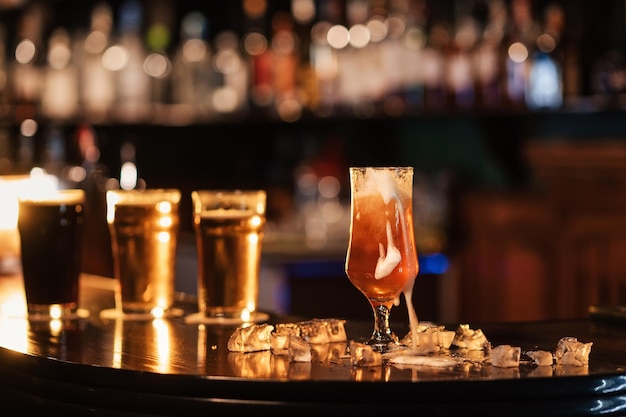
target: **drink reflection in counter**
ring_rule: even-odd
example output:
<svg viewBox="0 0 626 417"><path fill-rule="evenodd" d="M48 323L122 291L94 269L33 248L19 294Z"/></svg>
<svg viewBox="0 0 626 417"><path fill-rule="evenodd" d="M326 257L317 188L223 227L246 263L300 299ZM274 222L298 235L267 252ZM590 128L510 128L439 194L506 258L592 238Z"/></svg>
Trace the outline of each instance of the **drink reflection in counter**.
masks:
<svg viewBox="0 0 626 417"><path fill-rule="evenodd" d="M295 380L300 379L308 379L311 374L311 363L290 362L289 355L278 355L269 350L254 352L230 352L227 348L228 341L235 328L228 326L211 326L204 324L198 324L197 361L199 374L223 376L233 376L247 378L266 378Z"/></svg>
<svg viewBox="0 0 626 417"><path fill-rule="evenodd" d="M272 377L272 353L268 350L263 351L245 353L239 352L229 352L228 357L228 361L235 376L246 378L268 378Z"/></svg>
<svg viewBox="0 0 626 417"><path fill-rule="evenodd" d="M391 367L384 365L380 365L378 366L356 366L352 367L351 372L351 378L353 381L362 382L389 381L391 376Z"/></svg>
<svg viewBox="0 0 626 417"><path fill-rule="evenodd" d="M275 355L269 350L264 351L246 353L240 352L228 352L228 362L230 365L232 374L239 377L248 378L267 378L293 380L308 380L311 376L312 362L291 362L288 356L282 355Z"/></svg>
<svg viewBox="0 0 626 417"><path fill-rule="evenodd" d="M204 324L198 324L197 355L198 372L201 374L226 376L231 374L231 369L229 365L227 343L234 328L227 326L208 326Z"/></svg>
<svg viewBox="0 0 626 417"><path fill-rule="evenodd" d="M114 321L114 331L112 367L162 373L173 373L171 355L173 340L171 323L164 319L156 319L149 321L140 321L124 320L119 318Z"/></svg>

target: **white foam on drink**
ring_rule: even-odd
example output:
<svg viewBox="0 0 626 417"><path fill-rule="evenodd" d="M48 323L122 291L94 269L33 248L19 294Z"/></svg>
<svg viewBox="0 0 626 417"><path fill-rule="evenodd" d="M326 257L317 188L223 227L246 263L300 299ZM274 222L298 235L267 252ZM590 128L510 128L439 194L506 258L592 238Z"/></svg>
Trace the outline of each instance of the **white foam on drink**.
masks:
<svg viewBox="0 0 626 417"><path fill-rule="evenodd" d="M54 190L37 194L30 194L26 193L19 196L20 200L29 202L32 204L51 205L66 204L77 204L85 201L85 192L81 189L65 189L63 190Z"/></svg>
<svg viewBox="0 0 626 417"><path fill-rule="evenodd" d="M385 204L387 204L395 197L399 202L399 192L391 172L384 170L379 171L369 168L366 171L365 175L367 179L364 193L368 194L371 193L380 193Z"/></svg>

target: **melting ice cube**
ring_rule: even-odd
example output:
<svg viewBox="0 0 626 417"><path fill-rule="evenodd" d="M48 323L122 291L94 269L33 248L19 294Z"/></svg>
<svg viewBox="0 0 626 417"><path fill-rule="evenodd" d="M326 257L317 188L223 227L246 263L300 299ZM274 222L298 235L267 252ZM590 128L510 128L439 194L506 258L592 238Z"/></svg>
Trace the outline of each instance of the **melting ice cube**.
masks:
<svg viewBox="0 0 626 417"><path fill-rule="evenodd" d="M230 336L227 346L229 351L236 352L250 352L270 350L271 346L270 341L270 335L274 328L274 326L267 324L257 324L238 328Z"/></svg>
<svg viewBox="0 0 626 417"><path fill-rule="evenodd" d="M518 367L520 359L521 353L521 348L508 345L500 345L492 348L490 358L491 364L496 367L507 368L514 367Z"/></svg>
<svg viewBox="0 0 626 417"><path fill-rule="evenodd" d="M562 337L558 343L555 352L555 356L557 364L562 365L584 366L588 364L591 350L593 342L583 343L579 341L574 337Z"/></svg>
<svg viewBox="0 0 626 417"><path fill-rule="evenodd" d="M289 338L288 349L288 353L290 362L311 362L312 357L310 345L302 338L294 335L290 335Z"/></svg>
<svg viewBox="0 0 626 417"><path fill-rule="evenodd" d="M373 350L371 346L361 343L353 341L350 341L350 350L351 364L355 366L380 366L382 363L382 354L379 352Z"/></svg>

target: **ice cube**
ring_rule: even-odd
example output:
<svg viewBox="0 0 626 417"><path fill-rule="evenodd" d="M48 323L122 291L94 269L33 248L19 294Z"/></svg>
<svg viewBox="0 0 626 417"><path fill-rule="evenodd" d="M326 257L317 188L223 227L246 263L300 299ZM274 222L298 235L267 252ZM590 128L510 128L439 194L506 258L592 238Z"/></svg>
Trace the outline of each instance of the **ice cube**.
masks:
<svg viewBox="0 0 626 417"><path fill-rule="evenodd" d="M311 320L299 322L297 323L300 329L301 335L302 338L309 343L314 344L320 344L329 343L330 340L327 321L316 319Z"/></svg>
<svg viewBox="0 0 626 417"><path fill-rule="evenodd" d="M421 351L428 352L436 352L442 349L449 349L455 336L455 332L446 330L444 326L438 325L428 322L420 324L417 328L417 340ZM402 344L406 346L412 347L413 343L411 331L409 331L401 341Z"/></svg>
<svg viewBox="0 0 626 417"><path fill-rule="evenodd" d="M345 324L346 320L342 319L324 319L327 323L327 329L330 343L341 342L347 342L347 337L345 329Z"/></svg>
<svg viewBox="0 0 626 417"><path fill-rule="evenodd" d="M535 351L529 351L525 353L532 361L534 365L541 366L552 366L554 361L553 353L546 351L539 350Z"/></svg>
<svg viewBox="0 0 626 417"><path fill-rule="evenodd" d="M296 323L277 323L275 326L274 332L278 334L284 334L288 335L290 334L294 334L297 336L301 336L300 332L300 328L298 324Z"/></svg>
<svg viewBox="0 0 626 417"><path fill-rule="evenodd" d="M574 337L563 337L558 341L555 353L556 364L562 365L583 366L588 365L591 349L593 342L584 343L579 341Z"/></svg>
<svg viewBox="0 0 626 417"><path fill-rule="evenodd" d="M274 330L270 336L270 344L272 352L276 355L288 355L289 336L293 335L299 337L301 333L300 332L300 327L295 323L277 323Z"/></svg>
<svg viewBox="0 0 626 417"><path fill-rule="evenodd" d="M251 352L269 350L271 350L270 335L274 328L274 326L265 323L263 324L255 324L244 327L237 328L230 336L227 346L229 351L234 352Z"/></svg>
<svg viewBox="0 0 626 417"><path fill-rule="evenodd" d="M491 349L490 360L492 365L496 367L504 368L519 367L519 363L521 354L521 347L514 347L510 345L500 345L494 347Z"/></svg>
<svg viewBox="0 0 626 417"><path fill-rule="evenodd" d="M270 335L270 344L271 350L274 355L288 355L289 338L290 334L286 333L284 334L280 334L273 331Z"/></svg>
<svg viewBox="0 0 626 417"><path fill-rule="evenodd" d="M481 329L474 330L470 328L468 324L460 324L457 329L454 337L451 344L456 346L460 348L466 348L470 350L480 350L484 349L488 341L486 337L483 333Z"/></svg>
<svg viewBox="0 0 626 417"><path fill-rule="evenodd" d="M382 354L379 352L373 350L372 347L366 344L353 341L350 341L350 350L351 364L355 366L378 366L382 365Z"/></svg>
<svg viewBox="0 0 626 417"><path fill-rule="evenodd" d="M302 338L294 335L290 335L289 338L288 349L288 353L290 362L311 362L312 358L311 350L310 346L308 342Z"/></svg>
<svg viewBox="0 0 626 417"><path fill-rule="evenodd" d="M440 330L438 331L439 339L439 346L443 349L449 349L454 339L455 333L454 331L444 330Z"/></svg>

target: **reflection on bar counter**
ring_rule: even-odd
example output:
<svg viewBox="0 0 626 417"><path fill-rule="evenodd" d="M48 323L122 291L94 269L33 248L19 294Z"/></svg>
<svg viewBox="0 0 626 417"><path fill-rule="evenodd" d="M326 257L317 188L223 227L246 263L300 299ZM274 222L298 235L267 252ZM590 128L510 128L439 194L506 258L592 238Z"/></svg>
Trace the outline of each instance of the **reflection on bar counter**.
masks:
<svg viewBox="0 0 626 417"><path fill-rule="evenodd" d="M587 57L580 33L589 33L599 22L589 21L583 1L545 2L526 0L450 1L406 0L390 2L355 0L292 0L288 2L239 1L221 5L199 2L117 0L80 2L69 0L59 9L46 2L0 2L5 17L0 18L0 97L4 112L19 120L36 116L62 121L87 119L92 122L148 122L177 125L214 120L234 115L257 114L292 123L308 113L318 117L349 114L361 117L410 115L425 111L496 109L502 108L540 110L582 106L581 99L591 96L600 98L625 92L616 77L624 71L609 42L594 37L594 57ZM60 11L66 7L76 10L69 20Z"/></svg>

